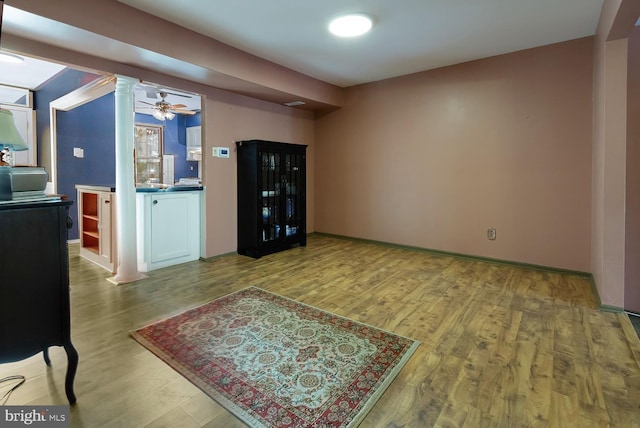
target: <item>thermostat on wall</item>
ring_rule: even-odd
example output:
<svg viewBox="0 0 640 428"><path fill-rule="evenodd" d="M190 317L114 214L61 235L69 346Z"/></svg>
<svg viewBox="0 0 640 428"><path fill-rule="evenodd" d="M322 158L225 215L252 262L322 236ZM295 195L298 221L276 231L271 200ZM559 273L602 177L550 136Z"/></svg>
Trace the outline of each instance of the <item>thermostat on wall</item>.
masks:
<svg viewBox="0 0 640 428"><path fill-rule="evenodd" d="M213 147L213 155L214 157L225 158L229 158L229 148L225 147Z"/></svg>

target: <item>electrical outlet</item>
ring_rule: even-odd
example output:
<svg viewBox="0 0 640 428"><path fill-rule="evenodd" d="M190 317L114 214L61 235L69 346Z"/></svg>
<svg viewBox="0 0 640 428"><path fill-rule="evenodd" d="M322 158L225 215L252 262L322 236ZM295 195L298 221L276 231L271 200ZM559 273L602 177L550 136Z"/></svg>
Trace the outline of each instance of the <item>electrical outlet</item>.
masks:
<svg viewBox="0 0 640 428"><path fill-rule="evenodd" d="M487 231L487 236L489 240L495 240L496 238L496 229L492 227L490 227Z"/></svg>

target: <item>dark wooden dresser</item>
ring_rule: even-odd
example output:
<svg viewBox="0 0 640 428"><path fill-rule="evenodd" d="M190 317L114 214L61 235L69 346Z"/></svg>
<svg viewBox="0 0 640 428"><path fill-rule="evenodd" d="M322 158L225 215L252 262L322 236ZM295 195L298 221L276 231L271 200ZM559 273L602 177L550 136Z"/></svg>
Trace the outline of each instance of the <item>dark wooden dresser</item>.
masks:
<svg viewBox="0 0 640 428"><path fill-rule="evenodd" d="M68 359L65 389L68 400L72 405L76 401L73 384L78 362L78 354L71 341L67 234L69 223L68 211L72 201L53 200L17 203L0 203L0 363L13 362L43 352L45 362L49 365L48 346L64 346Z"/></svg>

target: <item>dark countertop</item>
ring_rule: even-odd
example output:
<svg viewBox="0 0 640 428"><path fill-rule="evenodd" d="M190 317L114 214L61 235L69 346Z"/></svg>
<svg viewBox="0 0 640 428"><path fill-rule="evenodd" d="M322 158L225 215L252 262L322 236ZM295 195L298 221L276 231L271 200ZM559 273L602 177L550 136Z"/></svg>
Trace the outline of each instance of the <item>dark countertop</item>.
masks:
<svg viewBox="0 0 640 428"><path fill-rule="evenodd" d="M165 186L149 187L136 187L136 193L161 192L188 191L200 191L204 190L204 186L190 185L176 185L164 187ZM76 189L83 190L94 191L115 192L115 186L107 185L75 185Z"/></svg>
<svg viewBox="0 0 640 428"><path fill-rule="evenodd" d="M162 192L188 191L200 191L204 190L204 186L195 186L178 185L174 186L170 186L166 188L152 187L140 187L136 188L136 193Z"/></svg>
<svg viewBox="0 0 640 428"><path fill-rule="evenodd" d="M83 190L93 191L114 192L115 192L115 185L75 185L76 189Z"/></svg>

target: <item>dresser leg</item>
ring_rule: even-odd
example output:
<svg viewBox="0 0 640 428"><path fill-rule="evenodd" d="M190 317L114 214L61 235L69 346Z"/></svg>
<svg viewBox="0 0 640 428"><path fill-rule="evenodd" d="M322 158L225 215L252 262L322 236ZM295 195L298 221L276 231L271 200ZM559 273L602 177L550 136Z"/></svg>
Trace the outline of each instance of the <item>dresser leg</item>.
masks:
<svg viewBox="0 0 640 428"><path fill-rule="evenodd" d="M46 348L43 350L43 354L44 360L47 366L50 366L51 364L51 362L48 351L48 348Z"/></svg>
<svg viewBox="0 0 640 428"><path fill-rule="evenodd" d="M70 341L69 343L65 344L64 348L67 354L68 360L68 366L65 381L65 389L68 400L70 404L75 404L76 400L75 394L73 390L73 385L79 359L78 354L76 350Z"/></svg>

